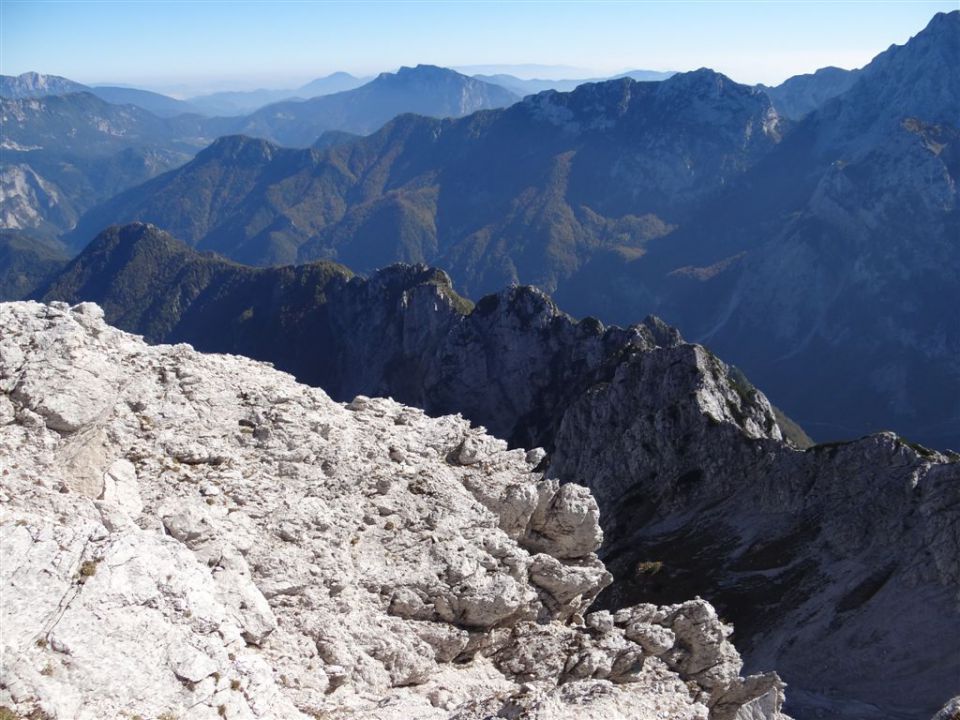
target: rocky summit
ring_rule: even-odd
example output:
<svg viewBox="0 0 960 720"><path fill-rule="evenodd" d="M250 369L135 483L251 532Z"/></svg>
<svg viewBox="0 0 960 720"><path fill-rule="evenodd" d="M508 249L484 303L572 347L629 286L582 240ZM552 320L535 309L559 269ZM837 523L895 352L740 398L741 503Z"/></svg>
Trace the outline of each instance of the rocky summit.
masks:
<svg viewBox="0 0 960 720"><path fill-rule="evenodd" d="M459 413L517 448L545 447L548 477L588 486L598 503L605 540L598 553L614 577L597 602L611 612L643 601L666 605L702 595L737 628L737 646L750 670L776 669L790 686L786 709L797 718L925 720L960 687L958 587L960 558L960 454L936 452L887 432L847 442L814 445L737 370L654 317L626 329L568 317L543 291L518 285L481 299L475 306L455 293L445 272L421 266L392 266L364 279L330 263L281 268L249 268L197 253L154 228L135 224L105 233L51 285L45 300L97 301L109 322L159 343L187 342L204 351L236 353L267 361L345 402L359 395L391 397L435 415Z"/></svg>
<svg viewBox="0 0 960 720"><path fill-rule="evenodd" d="M542 475L543 451L513 450L457 416L434 418L390 400L359 396L345 406L262 363L231 356L199 354L187 345L151 345L107 325L96 305L17 303L0 306L0 522L3 642L0 704L11 716L58 718L558 718L781 719L782 683L774 673L743 677L729 627L703 599L592 612L588 608L611 578L595 554L602 541L597 503L584 487Z"/></svg>

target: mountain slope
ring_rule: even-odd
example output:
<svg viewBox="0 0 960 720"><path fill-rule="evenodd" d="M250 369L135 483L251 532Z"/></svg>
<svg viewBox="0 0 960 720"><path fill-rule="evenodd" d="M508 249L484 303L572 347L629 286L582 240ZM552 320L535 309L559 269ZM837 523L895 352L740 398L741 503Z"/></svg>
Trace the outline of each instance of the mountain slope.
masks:
<svg viewBox="0 0 960 720"><path fill-rule="evenodd" d="M2 230L0 234L0 301L18 300L26 297L40 287L45 286L58 274L62 271L69 258L62 248L55 244L45 242L38 238L23 235L12 230Z"/></svg>
<svg viewBox="0 0 960 720"><path fill-rule="evenodd" d="M203 120L197 116L184 116L176 118L160 118L141 108L131 105L117 105L104 101L88 91L63 95L51 95L37 98L7 99L0 100L0 106L4 119L4 141L12 145L94 156L136 144L165 143L185 151L194 149L205 140Z"/></svg>
<svg viewBox="0 0 960 720"><path fill-rule="evenodd" d="M954 641L960 631L960 616L956 604L960 545L953 530L960 498L960 454L941 455L887 433L850 442L818 445L799 453L749 431L752 389L743 388L743 406L726 408L703 399L700 414L690 409L711 385L680 360L702 367L708 379L717 359L682 346L658 363L653 356L620 365L610 381L581 396L564 414L550 471L565 480L587 476L600 505L608 539L603 555L617 579L600 602L611 609L640 600L657 603L694 592L710 599L735 625L748 667L776 662L792 691L787 711L799 718L847 718L859 720L925 720L959 690L960 664ZM734 429L724 417L729 410L742 429ZM922 614L907 610L922 605Z"/></svg>
<svg viewBox="0 0 960 720"><path fill-rule="evenodd" d="M694 593L717 603L721 612L734 619L749 668L787 667L791 707L798 718L816 718L821 710L840 718L926 718L955 691L958 658L953 647L960 621L954 600L960 544L950 529L960 520L960 456L936 453L888 434L799 451L784 441L775 413L763 395L704 348L684 342L677 332L653 318L630 328L605 327L591 318L576 323L539 290L518 286L484 298L473 308L456 295L442 271L398 265L361 280L330 266L253 269L198 255L154 228L133 226L109 230L83 253L48 290L46 299L99 300L110 318L130 329L147 330L155 340L189 342L200 348L247 353L326 388L336 398L385 394L436 413L459 412L519 447L548 446L551 475L588 482L601 507L606 541L601 553L614 571L614 583L601 600L611 611L638 601L673 602Z"/></svg>
<svg viewBox="0 0 960 720"><path fill-rule="evenodd" d="M960 258L957 180L960 174L960 81L951 70L960 56L960 11L937 17L904 47L894 46L861 71L855 86L812 113L736 188L671 237L671 244L651 244L646 262L605 276L603 287L647 287L660 300L648 308L678 323L691 336L704 339L765 386L786 410L818 438L829 439L894 427L913 438L939 447L960 447L960 330L950 309L960 303ZM616 317L625 300L602 290L587 302L575 304L574 310ZM577 303L573 295L559 294L564 302Z"/></svg>
<svg viewBox="0 0 960 720"><path fill-rule="evenodd" d="M59 95L80 92L85 92L91 90L87 86L59 76L42 74L35 72L29 72L16 76L0 75L0 98L15 99L35 98L47 95Z"/></svg>
<svg viewBox="0 0 960 720"><path fill-rule="evenodd" d="M24 229L51 238L71 229L85 210L117 193L185 162L209 140L201 117L188 115L175 118L160 118L136 106L111 104L88 92L0 101L0 111L3 117L3 193L1 201L4 226L9 229Z"/></svg>
<svg viewBox="0 0 960 720"><path fill-rule="evenodd" d="M858 78L859 70L846 70L834 67L824 67L811 74L793 76L777 86L771 87L762 85L758 86L770 97L778 111L784 116L794 120L798 120L821 106L827 101L849 90Z"/></svg>
<svg viewBox="0 0 960 720"><path fill-rule="evenodd" d="M187 102L170 97L162 94L135 88L111 86L94 86L88 90L101 99L112 104L127 105L135 105L161 118L172 117L184 114L195 114L199 112L198 108Z"/></svg>
<svg viewBox="0 0 960 720"><path fill-rule="evenodd" d="M183 168L94 209L71 237L79 247L108 224L140 220L166 227L190 244L254 263L333 258L366 271L395 261L436 262L448 268L471 295L523 278L552 289L600 246L636 256L650 238L665 234L701 201L762 157L779 139L779 123L766 96L704 69L659 83L639 83L626 79L582 86L569 95L552 92L530 97L507 109L483 112L455 121L402 115L368 138L324 151L291 152L248 140L222 139ZM221 184L207 191L211 177Z"/></svg>
<svg viewBox="0 0 960 720"><path fill-rule="evenodd" d="M444 68L420 65L414 68L403 67L396 73L383 73L373 80L355 89L302 101L277 103L256 111L233 127L233 132L269 139L283 145L303 147L312 144L323 131L336 130L365 134L372 132L399 114L412 113L434 117L458 117L483 109L501 107L514 103L519 97L503 88L476 80Z"/></svg>
<svg viewBox="0 0 960 720"><path fill-rule="evenodd" d="M198 111L211 116L237 116L251 113L269 104L295 98L307 99L353 89L367 83L367 79L355 77L345 72L336 72L324 77L318 78L296 89L262 89L250 91L224 91L191 97L189 101Z"/></svg>

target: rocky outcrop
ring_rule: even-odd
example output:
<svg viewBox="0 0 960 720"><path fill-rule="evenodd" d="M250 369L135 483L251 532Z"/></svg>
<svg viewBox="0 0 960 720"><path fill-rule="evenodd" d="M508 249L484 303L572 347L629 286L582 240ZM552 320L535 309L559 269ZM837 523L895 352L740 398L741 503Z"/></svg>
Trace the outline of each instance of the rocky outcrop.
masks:
<svg viewBox="0 0 960 720"><path fill-rule="evenodd" d="M445 273L420 266L392 266L366 279L321 266L255 270L200 256L147 225L113 229L75 263L50 297L99 300L130 329L157 328L158 308L176 307L179 312L156 339L193 342L203 349L246 353L270 361L346 401L357 394L387 396L437 414L458 412L516 447L544 446L552 454L537 463L563 481L588 485L599 503L606 540L600 552L615 576L600 602L612 612L636 602L677 603L699 594L712 602L736 625L740 646L751 669L777 668L791 685L790 712L807 718L824 706L837 716L859 718L870 703L875 717L928 717L956 688L957 659L948 646L960 616L949 599L958 586L955 575L943 570L960 563L952 528L958 514L950 499L958 486L956 456L935 453L886 433L850 443L817 446L804 453L783 436L795 432L743 375L653 317L631 328L605 327L594 319L572 320L539 290L513 286L472 305L454 292ZM135 258L146 257L178 281L146 282L151 266ZM471 442L455 450L467 465L476 454ZM923 618L900 610L918 604L928 608ZM537 572L547 584L555 570L544 565Z"/></svg>
<svg viewBox="0 0 960 720"><path fill-rule="evenodd" d="M930 451L888 433L798 451L769 436L769 406L752 388L740 388L743 397L730 396L724 366L700 346L680 345L633 355L620 364L609 382L591 388L565 411L549 473L563 480L582 479L599 502L608 541L602 553L618 581L601 597L601 605L615 609L639 600L665 602L700 592L734 623L748 666L776 666L793 689L789 711L803 717L928 719L960 686L958 589L960 585L960 456Z"/></svg>
<svg viewBox="0 0 960 720"><path fill-rule="evenodd" d="M390 400L360 396L344 406L264 365L236 357L199 354L186 345L152 346L106 325L96 305L0 304L0 522L3 642L0 705L19 715L56 718L155 717L201 718L352 717L406 718L563 717L781 718L782 684L774 674L740 677L741 661L728 639L732 631L703 599L588 613L590 603L611 578L595 554L602 541L596 501L582 485L560 484L539 472L543 451L512 450L459 417L435 418Z"/></svg>

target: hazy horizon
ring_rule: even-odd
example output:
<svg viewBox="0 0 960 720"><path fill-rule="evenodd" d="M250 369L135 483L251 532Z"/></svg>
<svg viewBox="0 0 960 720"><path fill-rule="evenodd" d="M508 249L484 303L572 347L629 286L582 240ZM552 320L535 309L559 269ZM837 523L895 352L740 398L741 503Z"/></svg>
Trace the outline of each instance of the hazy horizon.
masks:
<svg viewBox="0 0 960 720"><path fill-rule="evenodd" d="M788 77L828 66L859 68L892 44L901 44L922 29L936 12L956 9L956 3L933 0L910 2L666 2L383 2L159 2L31 0L5 0L0 6L0 72L9 76L31 71L63 76L82 83L130 85L181 96L213 91L296 87L339 70L364 78L405 66L429 64L466 70L471 74L509 73L519 77L555 79L609 76L632 69L685 71L707 66L743 83L777 84Z"/></svg>

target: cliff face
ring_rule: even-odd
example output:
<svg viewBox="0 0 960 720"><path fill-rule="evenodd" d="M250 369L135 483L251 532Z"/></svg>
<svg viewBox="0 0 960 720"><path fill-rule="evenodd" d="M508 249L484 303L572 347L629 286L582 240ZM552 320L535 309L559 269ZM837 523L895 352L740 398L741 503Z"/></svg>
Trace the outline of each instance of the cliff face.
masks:
<svg viewBox="0 0 960 720"><path fill-rule="evenodd" d="M235 718L381 717L386 718L581 717L780 718L781 684L775 674L739 677L741 661L727 638L732 631L704 600L588 613L588 606L611 578L594 553L602 542L596 502L584 487L548 479L535 469L544 453L513 450L458 417L432 418L391 401L357 397L346 407L262 364L231 356L202 355L183 345L157 347L107 326L95 305L0 304L0 494L0 522L3 641L0 704L17 713L56 718L154 717Z"/></svg>
<svg viewBox="0 0 960 720"><path fill-rule="evenodd" d="M565 481L580 477L598 499L608 540L602 555L618 580L601 598L602 605L614 608L638 600L665 602L696 592L711 600L734 625L748 664L774 664L794 690L788 710L800 717L816 717L828 707L830 717L871 718L927 718L958 689L960 620L956 594L960 583L960 538L956 532L960 502L960 455L944 455L910 444L890 433L796 451L764 432L765 400L750 388L740 387L742 405L720 391L725 368L700 346L682 345L638 354L620 365L610 382L593 387L565 411L549 473Z"/></svg>

